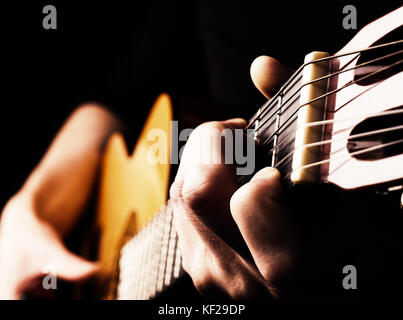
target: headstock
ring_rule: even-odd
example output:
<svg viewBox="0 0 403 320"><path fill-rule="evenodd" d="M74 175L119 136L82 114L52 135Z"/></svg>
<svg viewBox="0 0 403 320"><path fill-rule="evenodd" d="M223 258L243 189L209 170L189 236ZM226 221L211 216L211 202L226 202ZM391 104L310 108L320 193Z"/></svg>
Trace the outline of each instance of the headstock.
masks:
<svg viewBox="0 0 403 320"><path fill-rule="evenodd" d="M350 71L342 72L329 80L329 91L344 88L328 97L326 119L331 121L325 126L324 140L333 140L327 147L323 147L323 158L328 160L321 167L321 178L346 189L351 189L402 180L403 176L403 44L402 42L357 54L342 56L332 61L331 73L349 69ZM403 39L403 6L389 14L373 22L361 30L337 55Z"/></svg>

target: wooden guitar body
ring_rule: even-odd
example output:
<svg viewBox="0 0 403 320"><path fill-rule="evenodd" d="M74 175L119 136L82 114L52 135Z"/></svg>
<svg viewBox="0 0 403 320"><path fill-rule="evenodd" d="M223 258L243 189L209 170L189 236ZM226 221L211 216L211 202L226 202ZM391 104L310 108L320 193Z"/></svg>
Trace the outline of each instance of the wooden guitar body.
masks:
<svg viewBox="0 0 403 320"><path fill-rule="evenodd" d="M107 288L106 298L114 298L118 273L118 265L120 251L127 239L136 234L154 214L166 203L167 199L170 168L169 164L170 132L170 122L172 118L171 100L167 94L161 94L153 106L133 152L128 151L122 134L115 133L108 141L102 162L97 212L97 227L100 231L99 258L102 268L101 286ZM152 128L166 132L167 160L154 164L147 160L149 148L154 142L147 137Z"/></svg>

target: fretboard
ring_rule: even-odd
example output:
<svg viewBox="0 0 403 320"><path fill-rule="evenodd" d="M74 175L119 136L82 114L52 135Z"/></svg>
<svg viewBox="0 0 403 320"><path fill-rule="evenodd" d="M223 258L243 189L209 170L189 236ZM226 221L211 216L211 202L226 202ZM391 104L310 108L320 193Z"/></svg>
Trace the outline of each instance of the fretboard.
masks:
<svg viewBox="0 0 403 320"><path fill-rule="evenodd" d="M130 240L126 244L122 249L119 264L120 271L117 298L127 300L147 300L155 297L169 287L184 274L180 250L178 246L178 238L174 223L172 208L171 208L169 201L151 220L145 227Z"/></svg>
<svg viewBox="0 0 403 320"><path fill-rule="evenodd" d="M290 155L294 149L295 137L295 131L297 126L298 110L300 103L300 89L302 81L302 76L296 73L286 85L271 99L266 102L255 114L249 121L247 128L253 129L253 138L257 143L258 148L256 157L255 171L267 166L275 167L279 169L285 177L292 169L292 158ZM244 176L239 178L242 184L247 181L249 177Z"/></svg>
<svg viewBox="0 0 403 320"><path fill-rule="evenodd" d="M171 207L169 201L152 219L144 228L125 244L121 251L119 265L119 281L117 293L117 298L127 300L146 300L154 298L171 286L185 273L182 266L182 260ZM281 171L290 170L291 165L289 161L283 160L293 147L294 143L297 115L296 111L299 105L299 96L298 89L301 83L301 76L296 76L289 84L281 89L279 93L265 104L251 119L247 126L254 129L254 138L261 147L256 162L256 169L266 166L276 166L280 164ZM240 176L240 183L245 177Z"/></svg>

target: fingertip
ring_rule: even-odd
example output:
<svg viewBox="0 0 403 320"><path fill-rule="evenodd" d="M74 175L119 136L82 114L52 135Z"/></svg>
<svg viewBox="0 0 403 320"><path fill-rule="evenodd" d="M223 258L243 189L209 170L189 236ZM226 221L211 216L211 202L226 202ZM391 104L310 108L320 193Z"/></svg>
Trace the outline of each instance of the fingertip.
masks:
<svg viewBox="0 0 403 320"><path fill-rule="evenodd" d="M226 125L231 126L235 128L242 128L246 126L247 122L245 119L241 118L234 118L223 121L223 123Z"/></svg>
<svg viewBox="0 0 403 320"><path fill-rule="evenodd" d="M274 179L280 179L280 173L276 168L272 167L265 167L257 172L252 178L251 181L254 181L258 179L269 179L267 178Z"/></svg>
<svg viewBox="0 0 403 320"><path fill-rule="evenodd" d="M271 57L267 56L259 56L252 62L250 70L251 77L253 82L256 87L265 97L270 98L280 87L287 79L290 75L290 71L283 65L277 60Z"/></svg>
<svg viewBox="0 0 403 320"><path fill-rule="evenodd" d="M58 260L52 267L56 269L51 271L55 272L57 276L63 279L70 281L78 281L86 279L91 277L100 272L100 267L99 263L86 260L69 252L65 252L64 256L59 256Z"/></svg>
<svg viewBox="0 0 403 320"><path fill-rule="evenodd" d="M252 178L249 183L253 185L264 193L268 197L276 201L280 202L284 202L284 192L283 187L281 181L281 173L276 168L270 167L265 167L257 172Z"/></svg>

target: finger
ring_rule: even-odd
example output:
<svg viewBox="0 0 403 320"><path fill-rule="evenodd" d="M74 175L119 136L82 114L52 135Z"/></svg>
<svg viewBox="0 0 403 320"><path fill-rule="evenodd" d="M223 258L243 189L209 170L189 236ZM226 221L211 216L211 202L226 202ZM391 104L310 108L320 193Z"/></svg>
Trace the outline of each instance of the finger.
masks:
<svg viewBox="0 0 403 320"><path fill-rule="evenodd" d="M219 205L216 209L228 205L224 203L225 198L229 201L230 196L234 193L237 187L237 183L233 165L225 163L225 158L226 146L222 144L222 138L225 133L230 133L235 126L242 127L245 123L238 119L232 119L221 122L212 122L206 123L196 128L190 136L184 150L181 161L176 181L183 180L179 191L189 209L194 210L199 212L208 211L212 206Z"/></svg>
<svg viewBox="0 0 403 320"><path fill-rule="evenodd" d="M288 69L277 60L273 58L266 56L260 56L254 60L251 66L250 71L251 77L254 84L259 91L268 98L274 95L279 89L282 84L290 77L291 73Z"/></svg>
<svg viewBox="0 0 403 320"><path fill-rule="evenodd" d="M69 281L81 281L89 278L93 276L99 272L99 266L95 263L86 260L80 257L73 254L65 249L65 250L58 252L49 266L55 270L48 270L51 272L55 272L57 277Z"/></svg>
<svg viewBox="0 0 403 320"><path fill-rule="evenodd" d="M173 203L175 216L175 227L179 236L179 246L183 258L182 262L185 270L191 276L194 285L201 294L214 298L232 297L232 299L261 298L269 297L269 293L259 272L243 259L229 246L218 236L213 232L195 215L190 215L186 212L186 205L179 203L184 200L178 200Z"/></svg>
<svg viewBox="0 0 403 320"><path fill-rule="evenodd" d="M172 189L178 191L171 194L172 198L179 197L182 199L187 211L187 215L192 216L196 216L214 232L218 234L225 241L237 247L242 253L247 254L246 246L242 239L238 229L230 214L229 206L229 202L232 195L239 187L234 165L230 163L226 163L226 152L233 152L233 150L227 150L227 138L231 139L234 135L231 136L233 130L236 125L239 129L246 123L242 120L232 119L226 121L205 123L194 130L189 139L185 147L182 157L175 184ZM225 139L225 143L221 142Z"/></svg>
<svg viewBox="0 0 403 320"><path fill-rule="evenodd" d="M238 128L242 128L246 126L247 122L245 119L241 118L232 118L234 119L229 119L222 122L223 124L233 128L235 129Z"/></svg>
<svg viewBox="0 0 403 320"><path fill-rule="evenodd" d="M280 174L275 168L264 168L257 173L250 182L241 187L232 197L230 205L232 215L237 224L248 247L259 270L263 276L273 288L282 287L285 280L285 276L293 266L295 242L296 235L294 226L283 203L283 193L280 181Z"/></svg>
<svg viewBox="0 0 403 320"><path fill-rule="evenodd" d="M20 295L18 288L16 284L17 283L6 283L2 282L2 284L0 287L0 300L15 300L19 299Z"/></svg>

